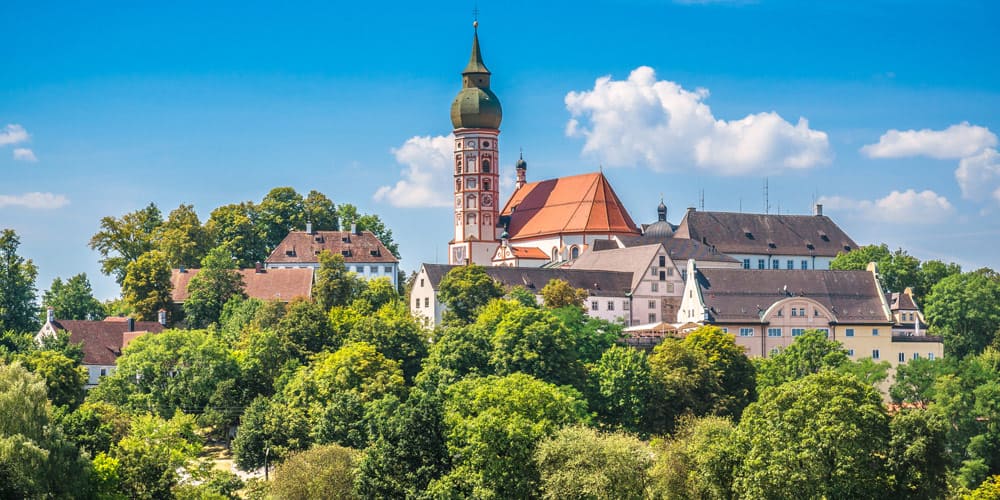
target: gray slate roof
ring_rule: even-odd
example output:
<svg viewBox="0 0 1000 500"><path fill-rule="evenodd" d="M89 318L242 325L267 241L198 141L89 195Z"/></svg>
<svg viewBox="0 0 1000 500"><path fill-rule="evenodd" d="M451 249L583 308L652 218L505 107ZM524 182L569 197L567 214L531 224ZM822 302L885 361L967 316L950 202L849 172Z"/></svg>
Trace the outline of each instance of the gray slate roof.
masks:
<svg viewBox="0 0 1000 500"><path fill-rule="evenodd" d="M490 277L506 286L523 286L534 293L538 293L551 279L561 279L567 281L571 287L587 290L591 295L604 296L623 296L631 290L632 273L627 272L578 270L568 269L553 269L497 266L484 268ZM447 272L458 266L435 264L422 264L429 278L431 287L436 290L441 280Z"/></svg>
<svg viewBox="0 0 1000 500"><path fill-rule="evenodd" d="M873 274L867 271L816 270L755 270L733 269L698 269L698 282L712 321L719 323L756 322L760 320L760 314L776 302L794 296L800 296L817 301L832 312L837 323L843 324L858 323L892 323L883 308L878 287Z"/></svg>
<svg viewBox="0 0 1000 500"><path fill-rule="evenodd" d="M828 217L820 215L780 215L698 211L690 208L678 227L675 237L686 238L716 247L719 252L733 254L811 255L834 258L838 253L849 251L859 246Z"/></svg>
<svg viewBox="0 0 1000 500"><path fill-rule="evenodd" d="M655 244L661 244L675 262L682 264L689 259L694 259L698 261L708 261L732 263L738 263L738 260L721 252L711 245L707 245L692 239L673 237L659 237L648 235L634 237L623 237L619 238L626 247L631 247ZM594 250L598 250L597 244L600 240L595 243Z"/></svg>

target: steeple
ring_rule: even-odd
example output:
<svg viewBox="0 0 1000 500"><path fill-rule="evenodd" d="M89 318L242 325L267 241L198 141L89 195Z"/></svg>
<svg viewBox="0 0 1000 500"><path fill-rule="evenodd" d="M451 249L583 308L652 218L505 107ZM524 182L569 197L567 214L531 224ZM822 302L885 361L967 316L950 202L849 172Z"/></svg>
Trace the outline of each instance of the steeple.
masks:
<svg viewBox="0 0 1000 500"><path fill-rule="evenodd" d="M663 201L662 197L660 203L657 208L658 218L659 221L667 221L667 208Z"/></svg>
<svg viewBox="0 0 1000 500"><path fill-rule="evenodd" d="M482 74L489 75L491 74L484 64L478 38L478 20L473 23L474 29L474 35L472 49L469 62L462 74L464 75L477 74ZM467 84L470 79L466 79Z"/></svg>
<svg viewBox="0 0 1000 500"><path fill-rule="evenodd" d="M527 164L523 157L523 149L520 155L520 159L517 161L515 166L516 172L515 190L519 189L526 184L526 174Z"/></svg>
<svg viewBox="0 0 1000 500"><path fill-rule="evenodd" d="M502 118L502 111L500 102L496 95L490 90L490 81L491 73L486 67L483 59L478 38L478 21L473 23L474 33L471 55L468 63L462 74L462 88L453 102L451 109L451 118L454 128L499 129Z"/></svg>

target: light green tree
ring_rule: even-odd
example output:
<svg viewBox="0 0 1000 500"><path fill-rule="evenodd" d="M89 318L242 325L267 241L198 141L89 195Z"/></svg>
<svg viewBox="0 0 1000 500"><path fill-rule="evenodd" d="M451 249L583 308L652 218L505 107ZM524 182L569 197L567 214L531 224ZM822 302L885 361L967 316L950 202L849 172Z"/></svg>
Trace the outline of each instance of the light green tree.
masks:
<svg viewBox="0 0 1000 500"><path fill-rule="evenodd" d="M101 230L94 234L89 243L91 249L98 251L101 255L102 272L106 275L114 276L119 285L123 285L129 265L148 252L155 249L153 237L158 227L163 223L162 214L155 204L151 203L144 208L126 214L119 218L108 216L102 218L100 222Z"/></svg>
<svg viewBox="0 0 1000 500"><path fill-rule="evenodd" d="M946 354L960 358L980 353L992 341L1000 323L1000 281L990 278L986 273L971 272L945 277L932 288L924 305L925 315L932 328L943 335Z"/></svg>
<svg viewBox="0 0 1000 500"><path fill-rule="evenodd" d="M274 470L274 479L270 486L270 493L274 498L297 499L338 499L349 500L358 498L353 489L354 472L359 456L358 451L333 444L317 446L290 456Z"/></svg>
<svg viewBox="0 0 1000 500"><path fill-rule="evenodd" d="M688 417L682 419L675 433L668 439L656 439L651 443L656 455L654 464L650 470L650 497L657 499L725 499L734 498L732 488L733 472L740 459L737 447L733 445L734 426L729 419L713 416L696 418Z"/></svg>
<svg viewBox="0 0 1000 500"><path fill-rule="evenodd" d="M201 269L190 281L187 287L188 296L183 306L187 324L193 328L203 328L218 321L226 303L234 297L245 298L243 278L236 270L236 264L227 251L221 247L215 247L201 260Z"/></svg>
<svg viewBox="0 0 1000 500"><path fill-rule="evenodd" d="M219 207L212 211L209 218L206 222L205 227L214 240L213 246L223 246L236 260L239 268L253 267L256 262L263 262L269 254L265 241L258 228L259 209L251 201L237 204L232 204Z"/></svg>
<svg viewBox="0 0 1000 500"><path fill-rule="evenodd" d="M171 272L164 253L156 250L141 255L137 260L128 264L127 269L122 285L122 297L138 319L149 321L155 320L160 309L170 310L172 306L171 287Z"/></svg>
<svg viewBox="0 0 1000 500"><path fill-rule="evenodd" d="M197 267L201 261L212 247L212 238L210 233L201 223L192 205L182 205L170 212L166 221L155 229L152 239L154 246L166 255L168 265L172 268L189 267Z"/></svg>
<svg viewBox="0 0 1000 500"><path fill-rule="evenodd" d="M49 350L38 350L29 354L26 358L26 362L29 369L45 381L48 397L54 406L64 406L70 411L83 402L84 394L84 388L87 378L86 369L78 365L77 362L58 352Z"/></svg>
<svg viewBox="0 0 1000 500"><path fill-rule="evenodd" d="M445 315L446 322L462 324L467 324L473 322L480 309L492 300L503 296L503 289L498 283L488 276L482 266L471 265L457 267L449 271L441 280L439 287L438 297L447 308Z"/></svg>
<svg viewBox="0 0 1000 500"><path fill-rule="evenodd" d="M560 279L552 279L541 289L540 293L543 299L545 306L553 309L570 306L582 308L585 301L590 295L586 290L571 287L567 281Z"/></svg>
<svg viewBox="0 0 1000 500"><path fill-rule="evenodd" d="M652 464L653 455L646 444L634 437L626 434L603 434L593 429L580 426L572 426L560 430L538 445L534 458L540 474L542 498L555 500L568 498L583 499L629 499L642 500L647 498L648 471Z"/></svg>
<svg viewBox="0 0 1000 500"><path fill-rule="evenodd" d="M315 273L315 279L312 291L312 297L324 311L329 311L332 307L349 305L351 301L358 297L365 288L365 282L352 272L348 271L345 265L343 256L339 254L335 255L328 250L324 250L318 255L319 267Z"/></svg>
<svg viewBox="0 0 1000 500"><path fill-rule="evenodd" d="M58 277L54 279L49 289L43 293L41 317L45 318L47 314L47 307L53 307L55 318L70 320L102 320L106 315L103 305L94 297L91 285L85 273L81 273L70 278L64 282Z"/></svg>
<svg viewBox="0 0 1000 500"><path fill-rule="evenodd" d="M848 362L847 354L840 343L827 339L827 335L824 331L816 330L807 330L798 337L784 350L778 354L767 358L756 358L758 392L766 388L773 387L825 370L838 369Z"/></svg>
<svg viewBox="0 0 1000 500"><path fill-rule="evenodd" d="M614 346L604 352L600 360L589 368L589 402L601 423L614 428L635 432L644 432L647 409L647 404L653 393L651 369L645 352L625 346Z"/></svg>

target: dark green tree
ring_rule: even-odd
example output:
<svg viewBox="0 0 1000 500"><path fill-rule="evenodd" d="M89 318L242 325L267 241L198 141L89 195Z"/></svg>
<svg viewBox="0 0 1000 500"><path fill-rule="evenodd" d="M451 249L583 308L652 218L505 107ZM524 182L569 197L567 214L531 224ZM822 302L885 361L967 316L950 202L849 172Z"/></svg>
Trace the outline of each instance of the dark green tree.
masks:
<svg viewBox="0 0 1000 500"><path fill-rule="evenodd" d="M215 247L201 261L201 269L190 281L187 288L188 296L183 306L186 320L189 326L195 328L203 328L218 321L225 305L233 297L245 298L243 278L236 270L236 264L228 252L222 247Z"/></svg>
<svg viewBox="0 0 1000 500"><path fill-rule="evenodd" d="M725 333L718 327L705 326L692 331L683 339L682 343L702 353L708 361L715 378L718 382L719 392L714 395L715 401L711 410L714 414L731 417L738 420L744 408L756 398L756 370L745 354L743 348L737 345L733 336Z"/></svg>
<svg viewBox="0 0 1000 500"><path fill-rule="evenodd" d="M487 334L477 325L467 325L458 327L446 327L436 332L437 338L430 344L428 356L422 364L422 370L417 379L417 384L428 391L434 391L449 386L468 375L484 376L494 374L490 364L491 336Z"/></svg>
<svg viewBox="0 0 1000 500"><path fill-rule="evenodd" d="M326 314L320 305L302 297L298 297L288 304L287 311L278 323L275 329L284 342L298 355L300 359L304 359L310 355L325 350L336 350L341 344L343 340L334 336Z"/></svg>
<svg viewBox="0 0 1000 500"><path fill-rule="evenodd" d="M259 210L251 201L237 204L232 204L219 207L212 211L205 225L208 231L214 240L214 246L223 246L237 261L238 267L243 268L253 267L256 262L262 262L268 257L268 249L265 240L258 229Z"/></svg>
<svg viewBox="0 0 1000 500"><path fill-rule="evenodd" d="M77 447L93 456L106 452L128 434L130 423L130 417L117 407L108 403L96 401L97 402L86 402L71 412L63 414L60 419L60 423L68 439L74 442Z"/></svg>
<svg viewBox="0 0 1000 500"><path fill-rule="evenodd" d="M303 202L305 220L312 224L313 230L336 230L340 229L338 216L335 205L327 196L320 192L312 189L307 195Z"/></svg>
<svg viewBox="0 0 1000 500"><path fill-rule="evenodd" d="M614 346L604 352L600 360L589 368L589 403L602 423L611 427L632 432L641 432L645 430L644 422L647 410L647 404L653 393L651 369L645 352L625 346Z"/></svg>
<svg viewBox="0 0 1000 500"><path fill-rule="evenodd" d="M438 297L447 308L444 315L446 322L465 324L473 322L480 309L492 300L503 296L502 286L487 275L484 267L475 265L457 267L451 270L440 280Z"/></svg>
<svg viewBox="0 0 1000 500"><path fill-rule="evenodd" d="M96 250L101 254L102 271L105 275L114 276L119 285L123 285L129 265L137 260L144 254L155 249L153 237L159 227L163 223L162 214L155 204L151 203L146 207L126 214L119 218L108 216L102 218L100 222L101 230L92 236L89 244L91 249Z"/></svg>
<svg viewBox="0 0 1000 500"><path fill-rule="evenodd" d="M790 346L780 353L768 358L755 358L757 369L757 379L758 391L762 391L766 388L773 387L825 370L839 368L848 362L847 354L840 343L828 339L825 332L817 330L806 330L803 334L795 339Z"/></svg>
<svg viewBox="0 0 1000 500"><path fill-rule="evenodd" d="M519 306L507 313L497 326L492 336L492 351L490 361L496 374L503 375L519 372L531 375L539 379L559 385L571 385L582 390L585 385L584 381L585 375L578 354L574 337L561 321L548 309Z"/></svg>
<svg viewBox="0 0 1000 500"><path fill-rule="evenodd" d="M197 267L201 261L212 247L212 238L210 233L201 223L192 205L182 205L170 212L166 221L157 228L153 236L153 244L166 255L167 261L171 268L190 267Z"/></svg>
<svg viewBox="0 0 1000 500"><path fill-rule="evenodd" d="M272 250L287 236L290 231L305 229L305 210L303 197L290 187L276 187L271 190L262 200L258 208L258 215L257 224L265 246L268 250Z"/></svg>
<svg viewBox="0 0 1000 500"><path fill-rule="evenodd" d="M94 297L91 285L85 273L81 273L70 278L65 283L58 277L54 279L49 289L43 293L43 305L41 315L42 319L46 317L48 307L53 307L55 318L70 320L102 320L106 315L103 305Z"/></svg>
<svg viewBox="0 0 1000 500"><path fill-rule="evenodd" d="M924 302L934 285L946 277L954 275L961 274L961 266L955 263L950 263L946 264L937 260L930 260L922 263L919 272L919 281L918 286L913 289L914 294L914 298L917 302L918 306L923 306Z"/></svg>
<svg viewBox="0 0 1000 500"><path fill-rule="evenodd" d="M26 362L29 369L45 381L48 397L54 406L63 406L70 410L74 409L83 402L84 394L84 386L87 380L87 374L86 369L78 365L77 362L58 352L47 350L39 350L33 352L26 357Z"/></svg>
<svg viewBox="0 0 1000 500"><path fill-rule="evenodd" d="M888 465L893 478L892 482L897 498L933 499L945 498L948 492L947 477L947 470L949 462L949 452L946 439L947 423L937 414L924 410L906 410L894 415L890 423L890 431L891 437L889 442Z"/></svg>
<svg viewBox="0 0 1000 500"><path fill-rule="evenodd" d="M945 277L931 289L924 305L925 315L932 328L944 336L945 350L947 355L960 358L980 353L992 341L1000 323L1000 281L992 279L983 273L971 272Z"/></svg>
<svg viewBox="0 0 1000 500"><path fill-rule="evenodd" d="M366 288L363 280L353 273L348 271L345 265L343 256L339 254L335 255L325 249L318 255L319 267L315 273L315 279L312 291L313 298L323 311L327 311L336 306L347 306Z"/></svg>
<svg viewBox="0 0 1000 500"><path fill-rule="evenodd" d="M923 358L918 358L899 365L896 369L894 381L890 388L889 393L893 400L898 403L902 402L911 403L926 403L933 400L933 387L938 376L944 374L945 368L942 361Z"/></svg>
<svg viewBox="0 0 1000 500"><path fill-rule="evenodd" d="M841 270L865 270L870 262L876 262L879 280L885 292L902 292L906 287L918 288L921 282L919 273L920 267L920 261L901 249L891 251L885 243L878 245L863 246L846 253L842 253L831 261L830 269Z"/></svg>
<svg viewBox="0 0 1000 500"><path fill-rule="evenodd" d="M347 338L351 341L358 341L370 343L383 355L400 363L406 380L411 382L420 370L422 361L427 355L427 349L422 328L415 318L410 315L406 304L398 301L382 307L373 313L362 317L352 326Z"/></svg>
<svg viewBox="0 0 1000 500"><path fill-rule="evenodd" d="M20 241L14 230L6 229L0 235L0 332L10 330L17 332L37 331L37 304L35 296L35 281L37 277L37 268L31 260L26 260L17 254Z"/></svg>
<svg viewBox="0 0 1000 500"><path fill-rule="evenodd" d="M136 260L128 264L128 269L122 284L122 297L138 319L149 321L155 320L160 309L170 310L172 306L171 286L171 272L165 256L162 252L155 250L142 255Z"/></svg>

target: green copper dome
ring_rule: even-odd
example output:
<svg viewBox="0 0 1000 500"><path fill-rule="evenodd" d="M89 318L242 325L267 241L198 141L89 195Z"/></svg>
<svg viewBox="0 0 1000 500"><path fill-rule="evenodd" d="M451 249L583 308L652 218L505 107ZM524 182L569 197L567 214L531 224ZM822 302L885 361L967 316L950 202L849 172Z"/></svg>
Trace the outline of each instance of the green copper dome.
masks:
<svg viewBox="0 0 1000 500"><path fill-rule="evenodd" d="M463 87L456 97L451 107L451 118L454 128L481 128L498 129L502 119L502 109L498 98L489 88L491 74L484 64L479 46L478 33L474 32L472 52L469 63L463 72Z"/></svg>

